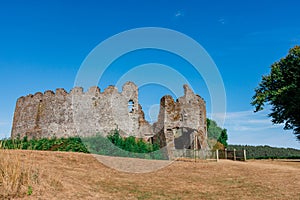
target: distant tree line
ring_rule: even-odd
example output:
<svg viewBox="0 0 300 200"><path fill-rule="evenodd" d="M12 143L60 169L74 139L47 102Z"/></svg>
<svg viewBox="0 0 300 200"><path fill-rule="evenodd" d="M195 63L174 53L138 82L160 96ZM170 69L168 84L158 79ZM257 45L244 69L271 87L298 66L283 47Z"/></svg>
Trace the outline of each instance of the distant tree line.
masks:
<svg viewBox="0 0 300 200"><path fill-rule="evenodd" d="M281 148L266 146L268 145L263 146L259 146L241 145L228 145L227 149L230 150L236 149L238 151L242 151L245 149L247 153L247 158L252 159L300 159L300 150L291 148Z"/></svg>
<svg viewBox="0 0 300 200"><path fill-rule="evenodd" d="M227 150L231 150L235 149L240 152L244 150L245 149L247 153L247 158L252 159L267 159L271 158L276 159L300 159L300 150L295 149L291 148L281 148L266 146L268 145L262 146L239 145L228 145L227 141L228 139L227 130L220 127L219 127L215 121L207 118L208 140L210 147L214 150L218 149L223 151L226 147Z"/></svg>

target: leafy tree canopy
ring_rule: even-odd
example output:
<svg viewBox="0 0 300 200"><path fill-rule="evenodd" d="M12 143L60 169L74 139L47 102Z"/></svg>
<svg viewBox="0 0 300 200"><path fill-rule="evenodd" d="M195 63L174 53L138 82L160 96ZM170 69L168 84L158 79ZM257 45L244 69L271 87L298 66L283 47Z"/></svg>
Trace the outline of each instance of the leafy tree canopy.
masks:
<svg viewBox="0 0 300 200"><path fill-rule="evenodd" d="M228 138L227 131L226 129L223 129L217 125L216 121L212 120L207 118L207 124L208 136L209 140L213 140L212 141L211 143L215 143L218 142L224 146L225 147L227 147L228 144L227 143Z"/></svg>
<svg viewBox="0 0 300 200"><path fill-rule="evenodd" d="M216 121L207 118L207 123L208 137L209 139L213 139L217 140L220 136L222 131L222 128L217 125Z"/></svg>
<svg viewBox="0 0 300 200"><path fill-rule="evenodd" d="M261 81L256 89L251 103L255 108L255 112L259 111L264 109L265 102L271 105L271 111L269 115L272 119L272 123L278 124L285 123L284 129L293 129L294 133L300 142L300 46L295 46L294 48L290 49L288 55L284 58L277 62L271 65L271 71L269 75L263 76Z"/></svg>
<svg viewBox="0 0 300 200"><path fill-rule="evenodd" d="M227 147L228 145L227 141L228 139L227 130L225 129L224 128L221 132L221 134L218 139L217 141L224 145L224 147Z"/></svg>

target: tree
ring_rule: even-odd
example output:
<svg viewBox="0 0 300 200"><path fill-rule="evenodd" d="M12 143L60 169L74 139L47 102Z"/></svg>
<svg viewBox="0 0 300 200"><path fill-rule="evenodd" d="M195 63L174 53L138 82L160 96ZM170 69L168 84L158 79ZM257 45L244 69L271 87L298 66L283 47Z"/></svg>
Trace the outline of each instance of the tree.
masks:
<svg viewBox="0 0 300 200"><path fill-rule="evenodd" d="M217 125L216 121L212 120L207 118L207 125L208 137L209 139L213 139L217 140L220 136L222 131L222 128Z"/></svg>
<svg viewBox="0 0 300 200"><path fill-rule="evenodd" d="M258 86L255 90L255 95L253 96L251 104L255 107L255 112L257 112L264 109L264 104L268 102L271 106L271 111L268 117L271 117L274 124L279 124L284 123L284 129L293 129L293 133L296 135L298 140L300 141L300 46L295 46L294 48L290 49L288 55L284 58L277 62L271 65L271 71L269 75L263 76L261 81Z"/></svg>
<svg viewBox="0 0 300 200"><path fill-rule="evenodd" d="M207 123L208 137L210 146L214 149L217 148L222 149L223 148L228 146L227 142L228 138L227 131L226 129L223 129L217 125L216 121L212 120L208 118L207 119ZM220 144L222 144L222 148L220 146Z"/></svg>
<svg viewBox="0 0 300 200"><path fill-rule="evenodd" d="M227 147L228 146L227 142L228 138L227 131L228 130L224 129L221 131L221 134L218 139L217 141L224 145L224 147Z"/></svg>

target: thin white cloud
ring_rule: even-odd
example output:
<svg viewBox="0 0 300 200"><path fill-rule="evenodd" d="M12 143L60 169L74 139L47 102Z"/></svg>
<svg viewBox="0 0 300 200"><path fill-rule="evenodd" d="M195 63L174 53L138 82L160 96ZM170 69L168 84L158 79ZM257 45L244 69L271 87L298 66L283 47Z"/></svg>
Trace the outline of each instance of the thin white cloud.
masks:
<svg viewBox="0 0 300 200"><path fill-rule="evenodd" d="M292 38L290 42L293 43L300 43L300 34L299 36Z"/></svg>
<svg viewBox="0 0 300 200"><path fill-rule="evenodd" d="M296 43L300 40L299 39L300 28L296 27L298 28L292 27L294 28L277 29L267 30L251 32L247 34L246 34L244 39L250 43L257 42L272 42L274 41L279 42L283 42Z"/></svg>
<svg viewBox="0 0 300 200"><path fill-rule="evenodd" d="M226 24L226 20L222 17L220 18L219 18L218 22L222 24L222 25Z"/></svg>
<svg viewBox="0 0 300 200"><path fill-rule="evenodd" d="M11 130L11 123L6 121L0 121L0 139L5 138L6 138L10 137L11 133L10 134Z"/></svg>
<svg viewBox="0 0 300 200"><path fill-rule="evenodd" d="M2 121L0 121L0 126L8 125L8 122Z"/></svg>
<svg viewBox="0 0 300 200"><path fill-rule="evenodd" d="M224 128L235 131L260 131L270 129L274 129L279 127L282 128L282 125L274 125L271 121L271 119L267 116L268 114L268 110L260 111L262 112L255 113L251 110L246 111L230 112L226 113L225 120ZM225 113L215 113L211 115L213 120L217 121L217 122L221 120L224 114Z"/></svg>
<svg viewBox="0 0 300 200"><path fill-rule="evenodd" d="M255 124L269 124L270 123L270 119L251 119L247 121L248 123Z"/></svg>
<svg viewBox="0 0 300 200"><path fill-rule="evenodd" d="M174 15L174 17L178 18L179 17L183 17L184 15L184 13L183 12L179 10L180 11L177 11Z"/></svg>
<svg viewBox="0 0 300 200"><path fill-rule="evenodd" d="M226 113L225 123L223 128L226 128L229 136L229 144L237 144L260 145L267 145L281 147L285 147L300 148L299 144L291 130L283 130L283 124L273 124L270 117L268 117L269 111L270 113L270 108L265 108L265 110L255 113L251 110L246 111L230 112ZM207 116L212 116L212 119L218 122L222 117L225 113L215 113Z"/></svg>

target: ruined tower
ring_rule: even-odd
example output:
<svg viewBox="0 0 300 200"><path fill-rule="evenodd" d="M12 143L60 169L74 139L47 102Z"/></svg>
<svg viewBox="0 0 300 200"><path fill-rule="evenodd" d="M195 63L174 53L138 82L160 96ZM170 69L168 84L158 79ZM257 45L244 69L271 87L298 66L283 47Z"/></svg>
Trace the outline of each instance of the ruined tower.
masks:
<svg viewBox="0 0 300 200"><path fill-rule="evenodd" d="M181 149L185 148L190 149L201 149L208 150L209 148L207 141L206 113L205 101L198 95L194 94L192 90L186 85L184 85L184 95L175 101L172 97L168 95L161 98L160 105L160 110L157 122L153 124L154 132L156 134L155 138L160 142L160 146L166 146L170 149Z"/></svg>

